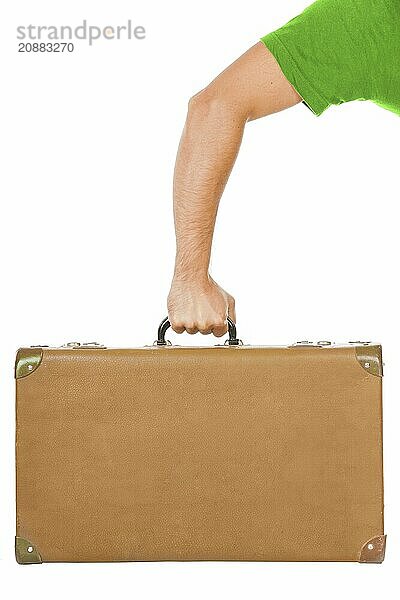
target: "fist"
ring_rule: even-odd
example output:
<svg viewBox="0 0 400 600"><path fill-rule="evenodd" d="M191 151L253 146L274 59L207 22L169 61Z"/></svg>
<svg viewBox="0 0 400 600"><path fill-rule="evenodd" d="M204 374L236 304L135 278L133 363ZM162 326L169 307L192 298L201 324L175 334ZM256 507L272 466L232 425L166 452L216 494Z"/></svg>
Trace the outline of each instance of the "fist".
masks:
<svg viewBox="0 0 400 600"><path fill-rule="evenodd" d="M185 331L190 334L200 333L205 334L213 333L217 337L223 336L227 331L227 315L236 323L235 302L233 297L221 287L208 275L204 280L190 281L173 278L167 302L169 320L172 328L177 334Z"/></svg>

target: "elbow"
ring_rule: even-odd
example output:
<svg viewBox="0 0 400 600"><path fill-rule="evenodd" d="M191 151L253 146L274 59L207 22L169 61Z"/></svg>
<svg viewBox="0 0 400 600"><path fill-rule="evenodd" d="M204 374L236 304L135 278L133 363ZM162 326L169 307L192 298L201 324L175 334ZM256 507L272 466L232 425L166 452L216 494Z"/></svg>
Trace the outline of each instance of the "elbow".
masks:
<svg viewBox="0 0 400 600"><path fill-rule="evenodd" d="M242 108L235 98L230 97L221 86L211 84L191 97L188 103L188 120L197 121L212 120L216 120L221 123L227 120L235 120L242 117L245 122L246 117L243 113Z"/></svg>

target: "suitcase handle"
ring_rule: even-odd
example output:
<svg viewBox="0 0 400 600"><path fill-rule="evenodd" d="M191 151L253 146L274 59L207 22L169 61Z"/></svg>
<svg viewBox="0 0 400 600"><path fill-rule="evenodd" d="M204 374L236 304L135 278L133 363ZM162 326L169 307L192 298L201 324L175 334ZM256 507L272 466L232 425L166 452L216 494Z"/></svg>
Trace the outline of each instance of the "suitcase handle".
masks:
<svg viewBox="0 0 400 600"><path fill-rule="evenodd" d="M158 333L157 340L153 343L158 346L167 346L169 342L165 340L165 335L167 330L171 325L167 315L161 322L158 328ZM237 338L236 324L228 315L227 319L228 327L228 332L229 336L225 343L225 344L234 346L242 344L241 340Z"/></svg>

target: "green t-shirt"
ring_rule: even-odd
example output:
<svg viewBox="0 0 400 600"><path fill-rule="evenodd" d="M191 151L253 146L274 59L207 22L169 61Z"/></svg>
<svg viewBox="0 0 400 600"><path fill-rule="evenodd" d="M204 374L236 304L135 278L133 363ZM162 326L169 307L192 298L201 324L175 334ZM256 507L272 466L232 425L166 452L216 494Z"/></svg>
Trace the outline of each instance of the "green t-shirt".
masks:
<svg viewBox="0 0 400 600"><path fill-rule="evenodd" d="M336 105L355 100L369 100L386 109L400 115L400 0L317 0L302 12L276 30L269 33L261 39L277 60L285 76L315 115L319 116L331 105Z"/></svg>

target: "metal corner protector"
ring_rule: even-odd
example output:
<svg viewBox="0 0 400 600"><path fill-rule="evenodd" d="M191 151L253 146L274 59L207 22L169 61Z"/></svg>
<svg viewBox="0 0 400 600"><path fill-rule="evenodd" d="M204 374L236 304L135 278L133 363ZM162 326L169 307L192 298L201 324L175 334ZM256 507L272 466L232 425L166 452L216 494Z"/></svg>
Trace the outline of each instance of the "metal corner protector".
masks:
<svg viewBox="0 0 400 600"><path fill-rule="evenodd" d="M361 367L366 371L375 376L382 377L383 375L382 348L380 345L366 345L355 346L355 351L357 360Z"/></svg>
<svg viewBox="0 0 400 600"><path fill-rule="evenodd" d="M377 563L379 564L383 562L385 556L386 540L386 535L382 534L374 537L368 540L363 546L360 552L359 563Z"/></svg>
<svg viewBox="0 0 400 600"><path fill-rule="evenodd" d="M40 364L42 360L43 352L42 348L36 347L30 348L20 348L17 353L15 363L15 379L17 379L28 376L36 370Z"/></svg>
<svg viewBox="0 0 400 600"><path fill-rule="evenodd" d="M37 564L42 563L42 559L39 552L35 546L30 541L20 537L16 536L15 539L15 553L16 561L20 564Z"/></svg>

